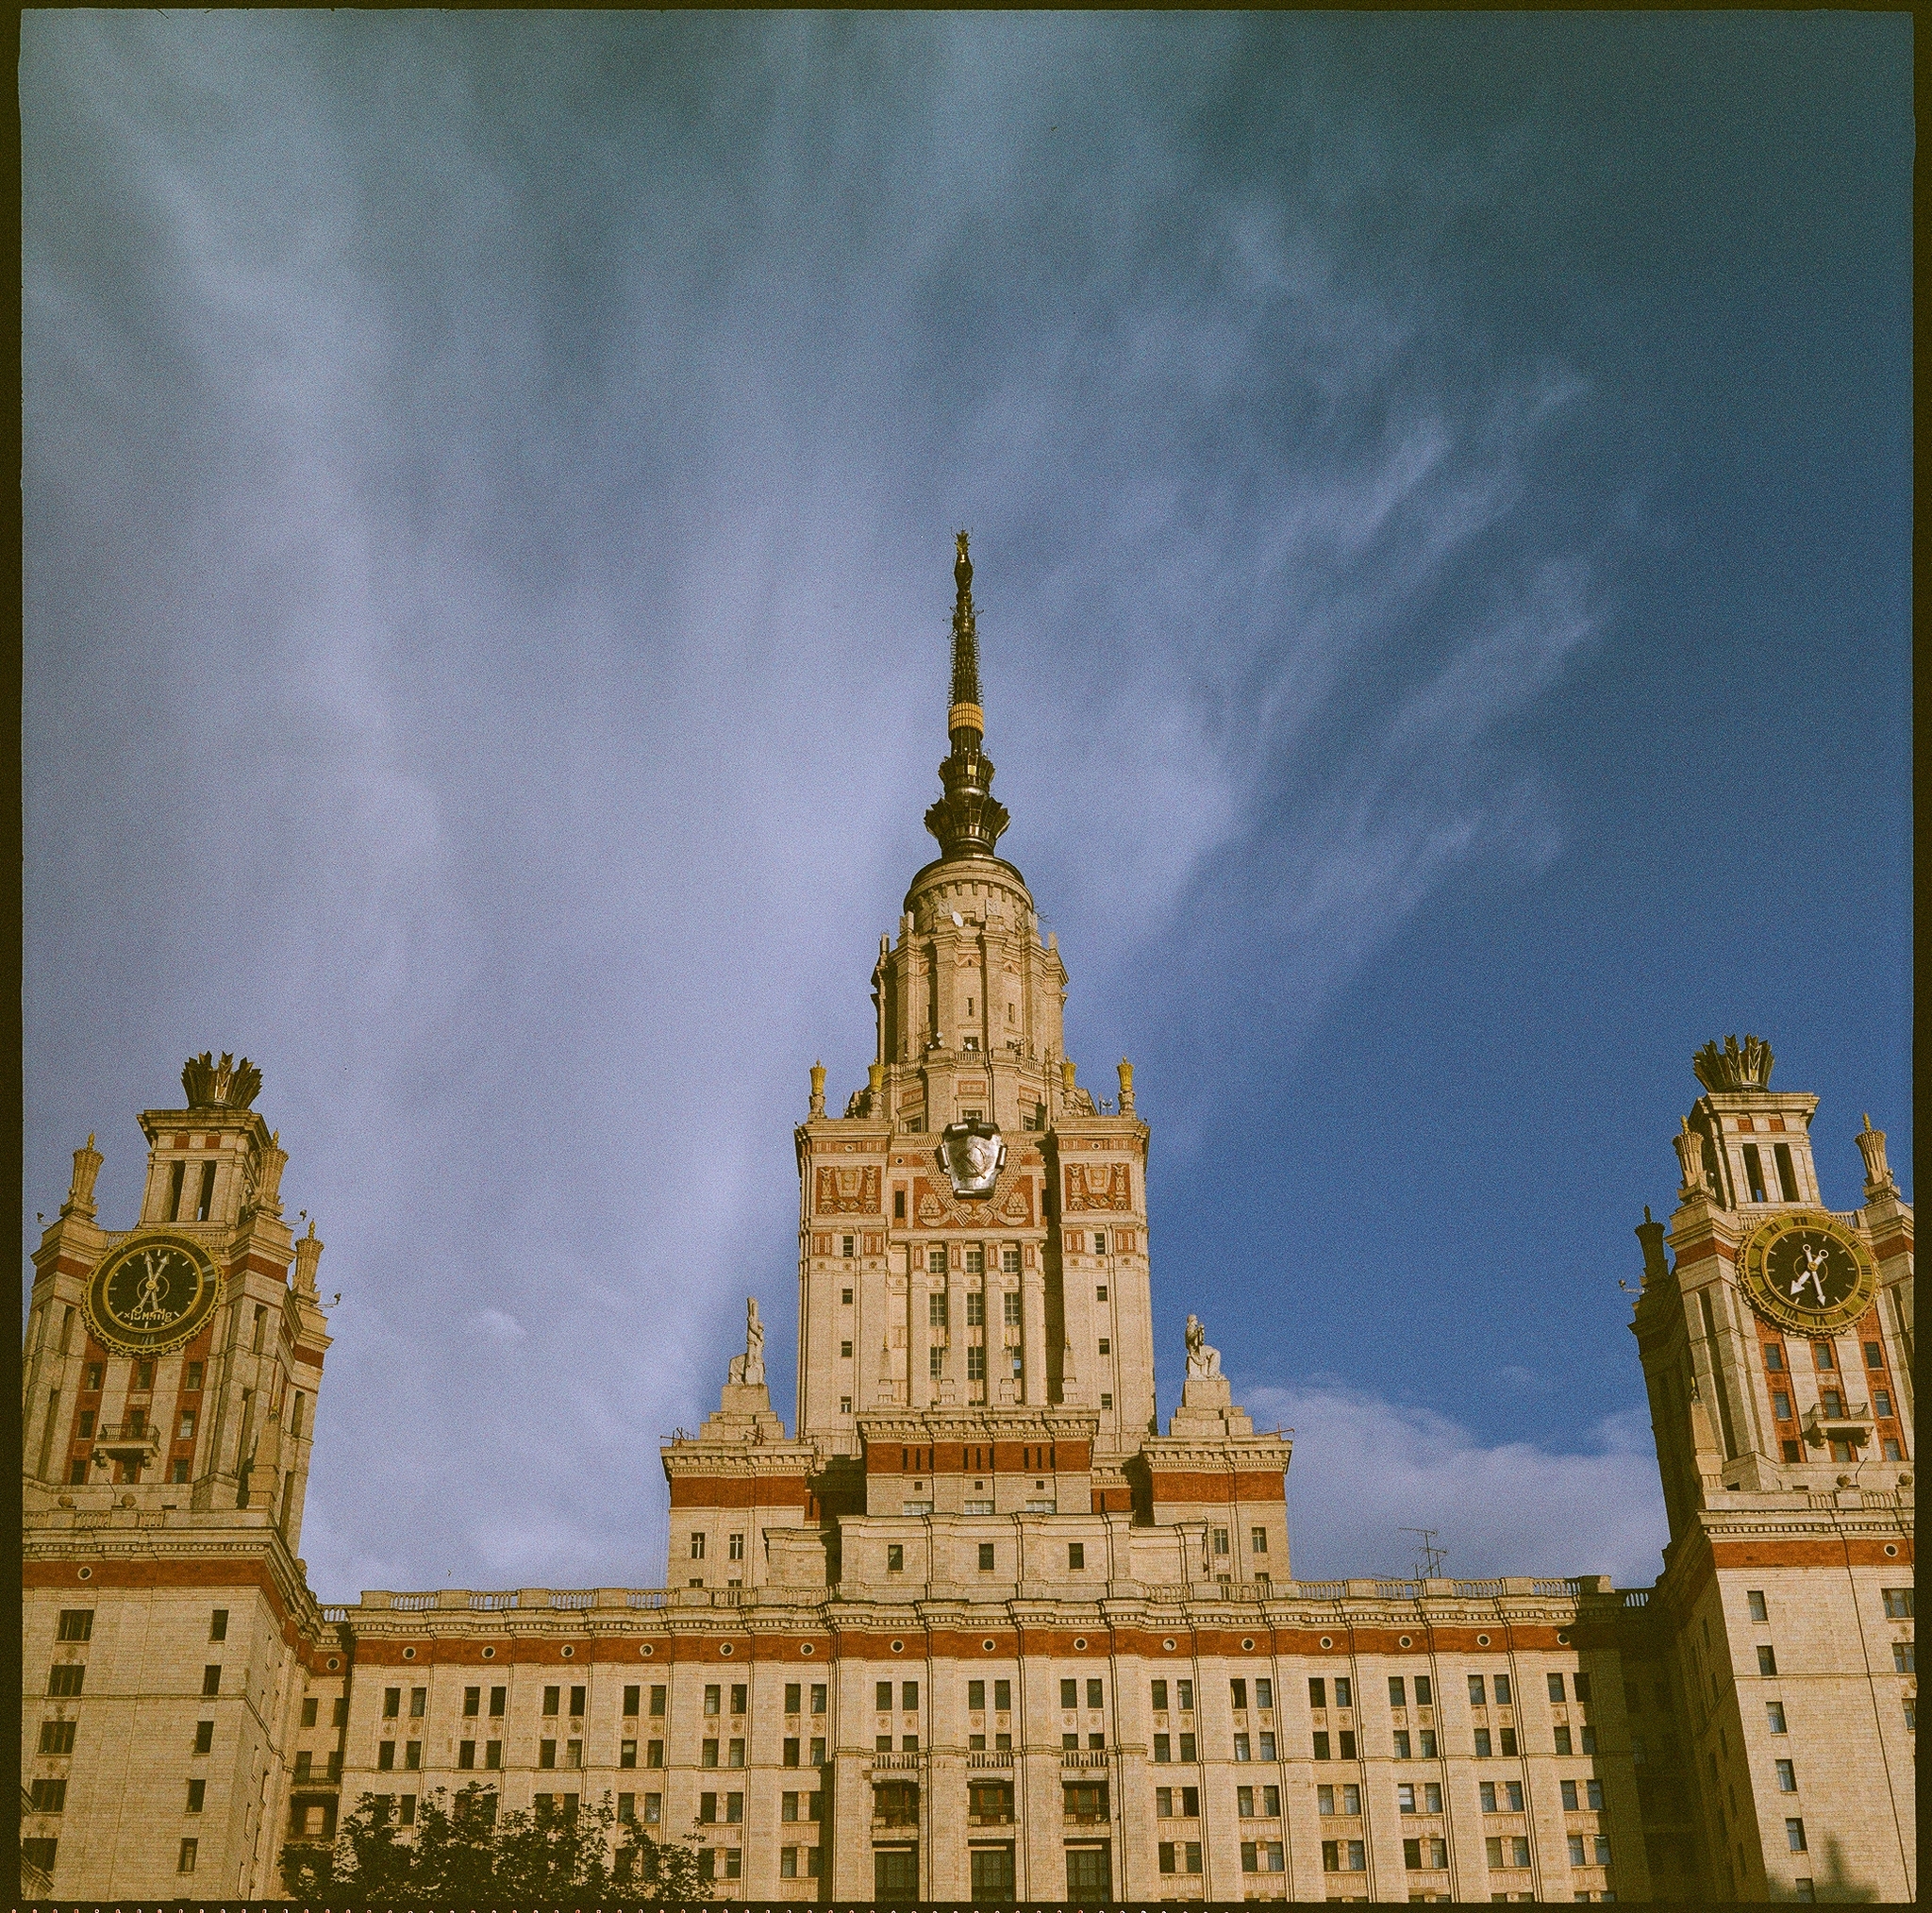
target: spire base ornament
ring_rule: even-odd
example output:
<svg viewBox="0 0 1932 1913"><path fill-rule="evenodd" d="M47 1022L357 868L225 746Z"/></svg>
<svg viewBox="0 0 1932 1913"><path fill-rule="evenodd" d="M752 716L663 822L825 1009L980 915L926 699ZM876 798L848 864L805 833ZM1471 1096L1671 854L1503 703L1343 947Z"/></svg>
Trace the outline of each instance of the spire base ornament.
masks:
<svg viewBox="0 0 1932 1913"><path fill-rule="evenodd" d="M994 856L997 840L1008 823L1008 813L991 794L995 767L980 749L986 726L980 697L975 616L971 591L973 570L968 552L968 535L963 529L957 534L956 582L958 592L952 628L952 680L947 720L950 752L939 768L944 795L925 811L924 825L939 841L943 860Z"/></svg>

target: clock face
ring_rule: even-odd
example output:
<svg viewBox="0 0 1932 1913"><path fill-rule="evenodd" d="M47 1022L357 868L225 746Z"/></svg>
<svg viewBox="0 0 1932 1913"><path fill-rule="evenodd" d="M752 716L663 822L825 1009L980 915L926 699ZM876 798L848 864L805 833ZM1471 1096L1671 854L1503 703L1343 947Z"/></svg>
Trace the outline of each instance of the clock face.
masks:
<svg viewBox="0 0 1932 1913"><path fill-rule="evenodd" d="M1746 1242L1740 1265L1743 1289L1755 1310L1783 1329L1805 1336L1827 1335L1855 1322L1869 1308L1876 1285L1876 1267L1863 1242L1835 1219L1821 1211L1806 1210L1782 1214L1764 1223Z"/></svg>
<svg viewBox="0 0 1932 1913"><path fill-rule="evenodd" d="M181 1236L150 1235L120 1246L94 1273L86 1289L85 1307L90 1325L102 1344L124 1354L152 1354L182 1346L202 1327L220 1300L220 1274L200 1245Z"/></svg>

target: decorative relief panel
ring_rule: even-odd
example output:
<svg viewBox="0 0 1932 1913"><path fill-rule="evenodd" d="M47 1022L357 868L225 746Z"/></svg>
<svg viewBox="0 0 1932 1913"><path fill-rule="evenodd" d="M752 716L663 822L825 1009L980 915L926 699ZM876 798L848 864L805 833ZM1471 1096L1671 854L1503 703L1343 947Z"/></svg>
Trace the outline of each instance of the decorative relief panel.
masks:
<svg viewBox="0 0 1932 1913"><path fill-rule="evenodd" d="M1002 1175L989 1198L969 1202L958 1201L945 1184L924 1176L915 1177L912 1188L912 1210L918 1225L924 1228L999 1229L1032 1227L1035 1217L1032 1179L1014 1175L1009 1170Z"/></svg>
<svg viewBox="0 0 1932 1913"><path fill-rule="evenodd" d="M822 1215L881 1214L881 1173L878 1164L847 1167L820 1166L817 1171L815 1211Z"/></svg>
<svg viewBox="0 0 1932 1913"><path fill-rule="evenodd" d="M1071 1213L1097 1210L1126 1211L1131 1209L1130 1172L1126 1162L1104 1163L1070 1163L1064 1169L1066 1189L1065 1211Z"/></svg>

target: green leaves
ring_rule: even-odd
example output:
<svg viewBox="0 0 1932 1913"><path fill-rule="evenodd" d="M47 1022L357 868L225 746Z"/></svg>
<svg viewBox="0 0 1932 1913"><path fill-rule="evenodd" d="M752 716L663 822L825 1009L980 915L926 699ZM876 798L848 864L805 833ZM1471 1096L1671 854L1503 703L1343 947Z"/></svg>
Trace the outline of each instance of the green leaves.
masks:
<svg viewBox="0 0 1932 1913"><path fill-rule="evenodd" d="M499 1811L495 1790L472 1782L450 1800L442 1788L421 1798L410 1838L396 1824L391 1797L363 1793L331 1849L291 1845L283 1855L284 1883L291 1893L329 1887L372 1904L380 1898L470 1905L539 1899L566 1892L659 1902L701 1898L695 1836L675 1842L657 1840L633 1822L617 1822L609 1794L568 1812L558 1809Z"/></svg>

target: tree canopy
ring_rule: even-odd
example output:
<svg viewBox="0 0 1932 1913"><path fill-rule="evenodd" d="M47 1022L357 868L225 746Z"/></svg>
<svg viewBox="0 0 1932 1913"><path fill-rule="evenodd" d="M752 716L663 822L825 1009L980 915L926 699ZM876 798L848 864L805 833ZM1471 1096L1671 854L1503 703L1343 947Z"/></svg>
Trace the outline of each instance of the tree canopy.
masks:
<svg viewBox="0 0 1932 1913"><path fill-rule="evenodd" d="M633 1822L617 1822L608 1793L570 1812L499 1810L495 1790L472 1782L451 1800L441 1788L421 1798L409 1838L399 1828L390 1797L363 1793L331 1847L290 1844L283 1856L284 1885L290 1892L310 1893L323 1887L347 1891L362 1903L528 1904L559 1896L645 1902L704 1899L696 1840L659 1841Z"/></svg>

